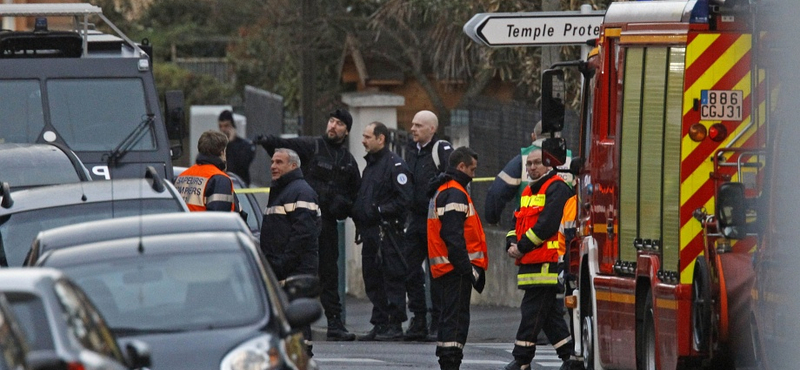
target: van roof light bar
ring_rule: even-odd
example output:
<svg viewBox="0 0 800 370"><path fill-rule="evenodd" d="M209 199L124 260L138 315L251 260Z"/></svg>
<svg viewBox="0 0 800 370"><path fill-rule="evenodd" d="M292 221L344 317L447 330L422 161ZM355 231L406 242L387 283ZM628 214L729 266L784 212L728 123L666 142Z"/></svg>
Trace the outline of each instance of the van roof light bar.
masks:
<svg viewBox="0 0 800 370"><path fill-rule="evenodd" d="M83 54L88 55L88 17L94 15L98 16L138 53L139 57L146 56L146 53L134 42L130 39L115 25L103 15L102 8L90 4L82 3L66 3L62 4L0 4L0 17L53 16L62 16L83 17L81 33L83 40Z"/></svg>

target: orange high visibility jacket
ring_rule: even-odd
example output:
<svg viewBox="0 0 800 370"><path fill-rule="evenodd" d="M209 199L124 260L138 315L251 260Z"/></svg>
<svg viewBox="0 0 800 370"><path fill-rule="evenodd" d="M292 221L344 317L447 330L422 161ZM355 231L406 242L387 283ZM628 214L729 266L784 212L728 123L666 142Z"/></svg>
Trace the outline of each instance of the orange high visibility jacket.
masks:
<svg viewBox="0 0 800 370"><path fill-rule="evenodd" d="M448 211L458 211L466 213L463 230L467 253L472 264L485 270L488 266L488 258L485 234L471 198L465 189L456 180L450 180L440 186L430 203L427 223L428 241L428 252L431 271L433 278L437 278L455 269L448 259L448 249L440 234L442 227L439 217ZM437 206L436 201L440 193L447 188L454 188L464 193L468 199L468 204L452 203Z"/></svg>
<svg viewBox="0 0 800 370"><path fill-rule="evenodd" d="M521 197L519 210L515 212L516 222L515 232L517 241L524 237L536 224L540 214L544 209L546 198L545 193L550 184L557 181L563 181L560 177L556 175L547 180L540 188L537 194L533 194L530 186L526 187ZM526 264L536 264L543 263L558 262L559 258L559 249L558 232L542 242L542 246L534 249L515 261L515 265Z"/></svg>
<svg viewBox="0 0 800 370"><path fill-rule="evenodd" d="M574 231L570 235L575 236L574 229L576 228L577 206L577 196L574 195L568 199L564 207L561 223L558 233L559 249L559 255L563 256L566 251L566 232L571 229Z"/></svg>
<svg viewBox="0 0 800 370"><path fill-rule="evenodd" d="M175 179L175 184L176 188L180 193L187 205L190 211L207 211L207 204L216 201L231 203L231 211L236 211L235 202L235 196L233 193L229 194L221 193L207 187L208 182L213 176L220 175L228 179L231 183L230 189L233 190L233 184L228 175L212 164L203 164L190 167Z"/></svg>

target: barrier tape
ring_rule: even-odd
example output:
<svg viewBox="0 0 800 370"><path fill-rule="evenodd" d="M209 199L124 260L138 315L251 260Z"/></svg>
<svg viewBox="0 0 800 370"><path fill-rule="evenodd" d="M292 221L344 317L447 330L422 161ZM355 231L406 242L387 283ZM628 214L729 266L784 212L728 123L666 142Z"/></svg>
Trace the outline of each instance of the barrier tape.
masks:
<svg viewBox="0 0 800 370"><path fill-rule="evenodd" d="M235 189L236 193L248 194L263 193L270 193L270 187L259 187L257 188ZM484 182L493 181L496 177L479 177L472 180L474 182Z"/></svg>

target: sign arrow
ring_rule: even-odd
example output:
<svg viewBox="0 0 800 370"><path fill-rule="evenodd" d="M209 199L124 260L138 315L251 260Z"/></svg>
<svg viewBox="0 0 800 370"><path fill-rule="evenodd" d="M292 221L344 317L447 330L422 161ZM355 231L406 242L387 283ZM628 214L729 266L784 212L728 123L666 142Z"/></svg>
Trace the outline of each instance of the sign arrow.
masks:
<svg viewBox="0 0 800 370"><path fill-rule="evenodd" d="M464 32L473 40L487 46L498 47L541 45L585 44L587 40L599 37L600 29L604 17L605 11L594 11L587 13L582 13L578 11L564 11L562 12L529 12L507 13L479 13L472 17L463 27Z"/></svg>

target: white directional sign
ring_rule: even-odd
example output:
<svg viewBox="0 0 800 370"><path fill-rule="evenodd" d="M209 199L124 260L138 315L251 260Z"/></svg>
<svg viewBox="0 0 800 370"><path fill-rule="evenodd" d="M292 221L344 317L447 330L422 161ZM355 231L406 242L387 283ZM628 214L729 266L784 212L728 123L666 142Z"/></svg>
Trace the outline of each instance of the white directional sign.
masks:
<svg viewBox="0 0 800 370"><path fill-rule="evenodd" d="M490 46L499 47L506 46L584 44L587 40L599 37L600 28L604 15L604 11L595 11L588 13L583 13L576 11L566 11L562 12L530 12L508 13L480 13L475 15L463 27L464 32L475 41Z"/></svg>

